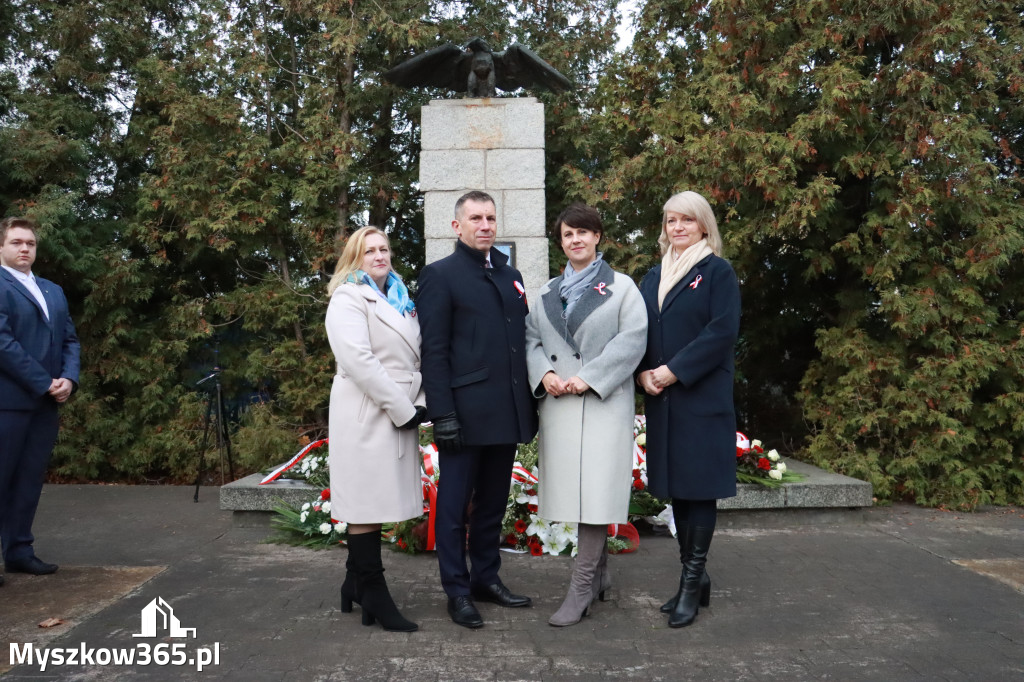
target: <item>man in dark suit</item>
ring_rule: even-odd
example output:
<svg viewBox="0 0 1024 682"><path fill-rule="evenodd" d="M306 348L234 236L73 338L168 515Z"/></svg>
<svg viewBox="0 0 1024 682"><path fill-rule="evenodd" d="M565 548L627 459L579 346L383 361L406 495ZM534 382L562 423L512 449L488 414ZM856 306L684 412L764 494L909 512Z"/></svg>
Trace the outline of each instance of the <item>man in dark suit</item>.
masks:
<svg viewBox="0 0 1024 682"><path fill-rule="evenodd" d="M453 254L425 267L420 274L417 304L422 332L422 373L428 409L440 455L440 476L435 517L435 538L442 585L448 597L448 612L455 623L472 629L484 625L473 599L512 607L530 606L531 600L508 590L499 578L501 525L506 507L517 443L531 441L537 430L536 406L528 385L525 357L525 318L528 312L522 276L493 245L497 227L495 202L486 192L469 192L457 201L452 226L459 238ZM466 523L468 518L468 553L471 569L467 567Z"/></svg>
<svg viewBox="0 0 1024 682"><path fill-rule="evenodd" d="M34 276L31 271L36 255L37 236L34 222L23 218L7 218L0 222L0 388L0 538L6 571L41 575L55 572L59 566L43 562L34 555L31 528L41 493L46 469L58 432L58 405L67 401L77 386L79 371L79 344L62 289L52 282Z"/></svg>

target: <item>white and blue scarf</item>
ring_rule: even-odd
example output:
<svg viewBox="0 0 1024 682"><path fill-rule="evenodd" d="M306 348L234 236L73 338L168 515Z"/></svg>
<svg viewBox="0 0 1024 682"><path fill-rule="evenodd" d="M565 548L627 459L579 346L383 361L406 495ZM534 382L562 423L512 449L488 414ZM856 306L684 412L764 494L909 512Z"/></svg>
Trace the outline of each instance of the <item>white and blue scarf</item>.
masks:
<svg viewBox="0 0 1024 682"><path fill-rule="evenodd" d="M377 294L383 298L397 311L404 316L414 311L415 305L409 296L408 288L394 271L389 272L385 285L387 293L382 292L373 279L366 273L360 269L349 275L347 281L353 283L363 283L371 287Z"/></svg>

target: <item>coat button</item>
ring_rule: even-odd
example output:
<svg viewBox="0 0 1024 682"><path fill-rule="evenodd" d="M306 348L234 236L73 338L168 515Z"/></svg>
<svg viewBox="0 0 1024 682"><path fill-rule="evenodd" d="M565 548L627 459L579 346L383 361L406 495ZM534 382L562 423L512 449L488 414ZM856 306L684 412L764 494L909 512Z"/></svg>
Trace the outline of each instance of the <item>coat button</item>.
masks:
<svg viewBox="0 0 1024 682"><path fill-rule="evenodd" d="M553 361L557 361L557 356L555 355L551 355L550 358Z"/></svg>
<svg viewBox="0 0 1024 682"><path fill-rule="evenodd" d="M575 359L580 359L581 357L580 353L575 353L574 356Z"/></svg>

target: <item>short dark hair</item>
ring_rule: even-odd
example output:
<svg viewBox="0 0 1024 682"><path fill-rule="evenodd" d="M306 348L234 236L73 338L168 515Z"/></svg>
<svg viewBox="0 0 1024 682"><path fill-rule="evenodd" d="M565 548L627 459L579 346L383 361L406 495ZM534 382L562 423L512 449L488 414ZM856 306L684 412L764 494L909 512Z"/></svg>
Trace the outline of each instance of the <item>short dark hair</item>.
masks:
<svg viewBox="0 0 1024 682"><path fill-rule="evenodd" d="M575 228L588 230L597 234L600 238L603 234L602 222L598 211L592 207L581 203L574 203L562 211L554 223L553 229L556 236L561 240L561 228L563 224Z"/></svg>
<svg viewBox="0 0 1024 682"><path fill-rule="evenodd" d="M457 220L462 206L468 201L474 201L480 203L489 203L496 206L496 203L493 197L488 193L478 190L473 190L462 195L457 201L455 205L455 217Z"/></svg>
<svg viewBox="0 0 1024 682"><path fill-rule="evenodd" d="M31 219L23 217L9 217L0 221L0 244L5 244L7 232L13 228L19 228L26 229L32 232L35 237L38 238L38 228L36 223Z"/></svg>

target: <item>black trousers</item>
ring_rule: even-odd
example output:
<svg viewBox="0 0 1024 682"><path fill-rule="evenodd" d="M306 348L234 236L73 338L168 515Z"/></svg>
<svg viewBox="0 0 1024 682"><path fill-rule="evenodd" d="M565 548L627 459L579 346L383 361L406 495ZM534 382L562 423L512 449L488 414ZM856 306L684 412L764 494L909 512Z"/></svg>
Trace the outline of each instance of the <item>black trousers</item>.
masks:
<svg viewBox="0 0 1024 682"><path fill-rule="evenodd" d="M516 444L466 446L461 450L440 452L440 473L435 520L435 544L443 589L449 597L470 595L471 585L485 586L499 582L501 526L507 505L512 467L516 451ZM468 526L468 566L467 561L467 522Z"/></svg>

